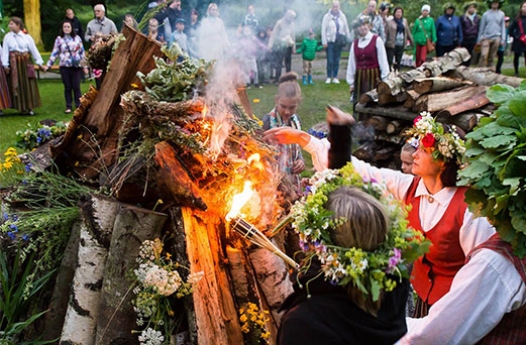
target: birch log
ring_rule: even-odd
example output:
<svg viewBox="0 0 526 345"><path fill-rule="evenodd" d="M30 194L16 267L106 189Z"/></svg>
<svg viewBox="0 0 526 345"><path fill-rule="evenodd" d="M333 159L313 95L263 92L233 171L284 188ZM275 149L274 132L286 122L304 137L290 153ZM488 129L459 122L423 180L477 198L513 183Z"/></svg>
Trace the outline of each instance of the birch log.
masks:
<svg viewBox="0 0 526 345"><path fill-rule="evenodd" d="M471 97L484 91L487 88L483 86L472 86L456 90L439 93L426 94L419 97L412 108L413 112L419 113L423 111L436 112L453 105L459 102L463 102Z"/></svg>
<svg viewBox="0 0 526 345"><path fill-rule="evenodd" d="M491 86L497 84L506 84L517 88L524 79L523 78L508 76L496 73L492 70L488 70L487 68L471 68L463 66L459 66L451 75L453 77L460 77L464 79L469 80L479 85Z"/></svg>
<svg viewBox="0 0 526 345"><path fill-rule="evenodd" d="M100 294L102 285L104 268L108 252L107 247L115 215L116 205L108 200L93 196L82 207L82 219L80 225L80 243L78 252L77 267L75 272L70 300L67 310L60 340L61 345L95 345L95 331L99 312Z"/></svg>
<svg viewBox="0 0 526 345"><path fill-rule="evenodd" d="M97 326L96 345L115 344L138 344L137 334L132 334L133 330L137 329L135 312L131 303L134 296L131 290L134 282L128 278L129 272L137 267L136 259L142 242L146 240L152 240L161 236L161 230L167 219L167 215L136 207L115 202L118 206L114 224L112 224L113 232L108 256L104 271L104 279L102 288Z"/></svg>
<svg viewBox="0 0 526 345"><path fill-rule="evenodd" d="M443 77L433 77L435 78L416 79L413 83L413 90L420 94L424 94L428 93L445 91L454 89L466 84L466 81L455 79Z"/></svg>

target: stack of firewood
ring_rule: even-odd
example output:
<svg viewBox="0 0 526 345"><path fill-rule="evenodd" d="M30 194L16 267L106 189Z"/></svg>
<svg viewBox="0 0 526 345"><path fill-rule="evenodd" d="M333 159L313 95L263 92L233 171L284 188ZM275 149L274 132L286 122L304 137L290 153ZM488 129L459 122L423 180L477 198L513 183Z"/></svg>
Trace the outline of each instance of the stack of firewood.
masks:
<svg viewBox="0 0 526 345"><path fill-rule="evenodd" d="M426 63L419 67L397 75L392 75L387 79L379 83L378 88L361 95L355 110L366 125L374 127L376 142L382 141L400 145L404 143L404 130L412 125L412 120L422 112L426 111L436 116L439 122L453 124L467 132L471 131L476 125L481 117L490 115L493 110L493 106L485 95L489 86L501 83L516 87L520 84L522 78L504 76L496 73L490 68L470 68L461 65L469 59L469 54L465 48L457 48L445 56ZM358 150L364 159L374 162L390 156L389 153L395 151L396 147L382 145L382 149L387 149L388 155L378 155L378 149L373 156Z"/></svg>

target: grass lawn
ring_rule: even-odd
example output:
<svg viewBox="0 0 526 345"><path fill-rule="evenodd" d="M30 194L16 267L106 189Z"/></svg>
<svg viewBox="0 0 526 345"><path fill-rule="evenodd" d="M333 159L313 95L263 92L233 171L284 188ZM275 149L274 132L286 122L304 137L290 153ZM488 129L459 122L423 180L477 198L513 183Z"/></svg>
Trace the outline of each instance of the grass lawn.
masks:
<svg viewBox="0 0 526 345"><path fill-rule="evenodd" d="M0 153L4 153L7 148L16 144L16 131L24 129L28 123L34 126L40 121L44 119L52 119L58 121L70 121L72 114L65 114L65 102L63 85L60 79L41 79L39 82L39 89L42 103L42 107L34 109L35 115L33 116L19 114L17 110L9 109L4 110L4 116L0 117ZM89 87L89 82L81 83L81 89L83 93L87 91ZM21 152L21 148L16 150Z"/></svg>

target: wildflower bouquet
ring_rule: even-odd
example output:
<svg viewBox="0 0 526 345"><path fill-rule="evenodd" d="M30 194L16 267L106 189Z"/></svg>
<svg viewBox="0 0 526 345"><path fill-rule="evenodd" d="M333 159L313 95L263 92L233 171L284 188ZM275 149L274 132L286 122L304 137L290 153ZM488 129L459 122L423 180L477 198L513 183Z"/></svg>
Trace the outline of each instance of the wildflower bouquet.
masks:
<svg viewBox="0 0 526 345"><path fill-rule="evenodd" d="M29 168L24 165L21 161L15 148L10 147L6 150L4 154L4 158L0 165L0 189L9 187L13 186L19 182L23 179L24 174Z"/></svg>
<svg viewBox="0 0 526 345"><path fill-rule="evenodd" d="M425 253L430 244L418 231L408 227L405 208L387 192L383 186L374 181L365 181L354 170L351 163L339 170L328 170L317 173L311 178L311 194L295 204L292 208L293 226L300 236L300 244L306 255L301 270L307 270L312 259L317 257L322 265L322 272L325 278L335 285L345 286L350 283L360 289L363 293L371 295L373 301L377 301L382 291L392 291L396 286L398 280L409 275L406 265ZM344 219L335 219L332 212L324 208L329 194L342 186L351 186L359 188L381 201L389 212L390 229L383 243L373 251L366 251L360 248L345 248L333 244L330 235L330 230L343 223Z"/></svg>
<svg viewBox="0 0 526 345"><path fill-rule="evenodd" d="M181 277L177 269L184 267L171 260L171 255L163 250L163 243L158 238L153 241L147 240L142 243L137 260L139 267L133 271L134 278L137 285L133 290L136 295L132 302L137 316L137 326L145 326L139 337L140 344L156 345L169 344L170 336L175 325L173 319L174 314L169 297L173 295L179 298L189 295L193 292L193 286L203 277L203 272L190 274L186 282Z"/></svg>
<svg viewBox="0 0 526 345"><path fill-rule="evenodd" d="M51 126L39 124L34 128L31 124L27 123L27 128L23 130L16 131L17 141L16 145L21 148L28 150L34 149L35 148L54 138L55 138L65 133L68 125L58 121L55 125Z"/></svg>
<svg viewBox="0 0 526 345"><path fill-rule="evenodd" d="M239 318L242 327L241 330L245 334L246 344L268 344L271 333L266 329L266 323L270 321L269 316L269 312L266 310L260 311L258 305L249 301L246 305L239 309Z"/></svg>

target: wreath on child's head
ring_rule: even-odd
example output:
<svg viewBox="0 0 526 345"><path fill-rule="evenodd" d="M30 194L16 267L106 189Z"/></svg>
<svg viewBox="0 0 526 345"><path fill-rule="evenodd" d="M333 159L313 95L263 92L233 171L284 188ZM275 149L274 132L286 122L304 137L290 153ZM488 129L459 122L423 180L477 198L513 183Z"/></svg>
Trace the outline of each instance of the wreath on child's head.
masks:
<svg viewBox="0 0 526 345"><path fill-rule="evenodd" d="M321 270L324 277L334 285L348 286L350 283L365 294L370 295L373 301L377 301L382 291L392 291L402 279L410 277L406 266L428 251L430 244L421 233L409 227L406 219L407 211L400 201L396 200L386 190L384 186L374 181L364 181L350 163L339 170L326 170L315 174L311 179L310 194L299 201L292 207L291 214L293 219L292 225L299 234L301 248L306 254L300 269L300 273L309 270L311 259L316 258L321 262ZM347 248L336 245L331 241L331 230L344 223L346 219L334 218L333 213L326 209L329 194L343 186L349 186L358 188L379 200L385 207L389 215L389 230L384 241L374 250L368 251L355 247Z"/></svg>

